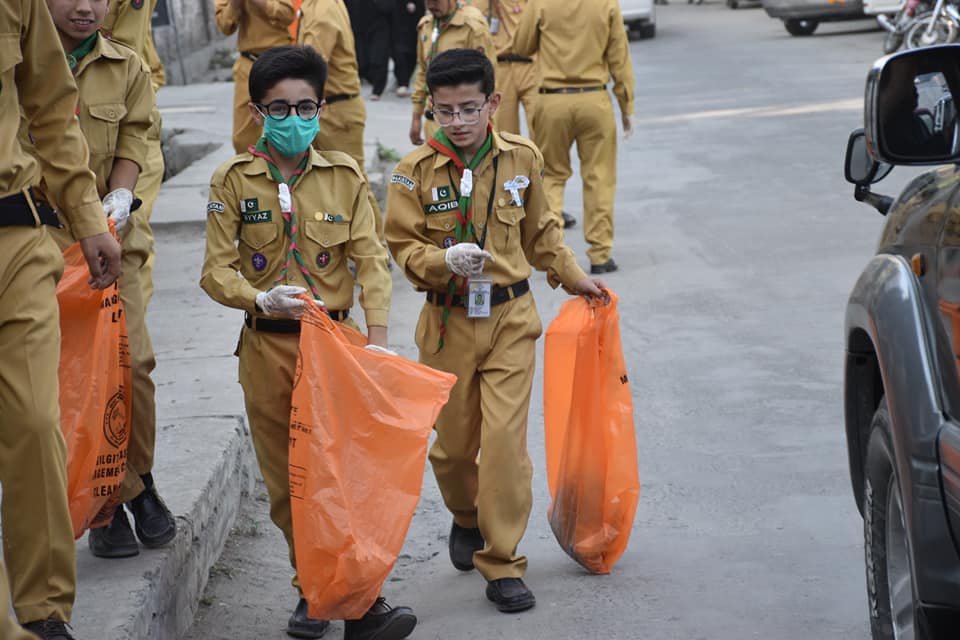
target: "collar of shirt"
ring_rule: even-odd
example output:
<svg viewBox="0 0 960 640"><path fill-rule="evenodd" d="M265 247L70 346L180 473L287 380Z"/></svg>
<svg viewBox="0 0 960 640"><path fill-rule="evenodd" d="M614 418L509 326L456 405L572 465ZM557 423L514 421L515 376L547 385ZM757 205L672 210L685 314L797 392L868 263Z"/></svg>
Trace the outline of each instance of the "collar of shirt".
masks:
<svg viewBox="0 0 960 640"><path fill-rule="evenodd" d="M516 145L502 138L496 130L493 130L492 135L493 136L491 154L489 154L489 158L496 156L502 151L508 151L517 148ZM452 161L449 157L436 151L434 153L434 169L439 168ZM481 163L482 167L486 165L488 161L486 159ZM476 168L479 172L480 167Z"/></svg>
<svg viewBox="0 0 960 640"><path fill-rule="evenodd" d="M122 61L126 59L122 52L118 50L118 45L117 45L101 34L97 34L96 42L91 50L78 61L78 65L73 74L77 76L88 66L100 58L106 58L111 60Z"/></svg>
<svg viewBox="0 0 960 640"><path fill-rule="evenodd" d="M266 161L262 158L252 155L247 164L243 169L243 173L250 176L264 174L270 177L269 167ZM303 176L307 174L312 167L330 167L334 165L327 160L315 149L311 147L309 152L310 156L308 164L304 171ZM288 116L292 118L297 116Z"/></svg>

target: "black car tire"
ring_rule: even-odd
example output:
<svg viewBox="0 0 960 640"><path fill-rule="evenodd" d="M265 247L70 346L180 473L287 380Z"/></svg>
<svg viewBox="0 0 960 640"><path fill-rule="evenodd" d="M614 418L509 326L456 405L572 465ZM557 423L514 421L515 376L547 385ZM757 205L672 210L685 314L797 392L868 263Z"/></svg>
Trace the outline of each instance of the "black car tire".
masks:
<svg viewBox="0 0 960 640"><path fill-rule="evenodd" d="M891 424L885 398L876 411L872 420L870 435L866 450L863 506L866 577L869 615L873 640L895 640L891 610L892 606L889 584L889 576L892 568L895 576L903 570L903 560L907 561L907 573L911 576L909 558L904 558L903 550L908 549L904 527L892 523L895 531L902 531L904 536L888 539L891 529L888 525L891 505L896 505L900 513L894 516L902 519L902 495L891 442ZM912 578L908 584L913 627L917 639L924 638L916 619L916 605L912 592Z"/></svg>
<svg viewBox="0 0 960 640"><path fill-rule="evenodd" d="M651 39L655 37L656 33L656 23L647 23L640 26L639 31L639 35L641 39Z"/></svg>
<svg viewBox="0 0 960 640"><path fill-rule="evenodd" d="M791 19L784 19L784 25L789 34L795 36L808 36L813 34L819 25L819 20L789 18Z"/></svg>

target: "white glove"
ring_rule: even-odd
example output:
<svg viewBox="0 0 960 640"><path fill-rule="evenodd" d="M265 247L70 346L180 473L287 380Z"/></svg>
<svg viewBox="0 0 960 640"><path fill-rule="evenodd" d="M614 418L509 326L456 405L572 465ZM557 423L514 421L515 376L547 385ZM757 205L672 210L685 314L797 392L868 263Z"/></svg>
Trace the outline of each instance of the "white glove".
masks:
<svg viewBox="0 0 960 640"><path fill-rule="evenodd" d="M373 351L373 352L388 355L395 356L399 355L396 352L387 348L372 344L365 345L365 349Z"/></svg>
<svg viewBox="0 0 960 640"><path fill-rule="evenodd" d="M445 263L450 271L462 277L468 277L479 276L483 270L485 259L495 260L492 255L474 243L460 243L445 249Z"/></svg>
<svg viewBox="0 0 960 640"><path fill-rule="evenodd" d="M304 301L296 297L306 292L303 287L286 285L280 285L268 291L258 293L256 297L256 304L266 315L293 318L298 318L302 316L304 311Z"/></svg>
<svg viewBox="0 0 960 640"><path fill-rule="evenodd" d="M102 204L105 212L110 219L114 220L117 232L120 232L125 226L129 218L134 198L133 194L129 189L123 188L119 188L107 194L103 200Z"/></svg>

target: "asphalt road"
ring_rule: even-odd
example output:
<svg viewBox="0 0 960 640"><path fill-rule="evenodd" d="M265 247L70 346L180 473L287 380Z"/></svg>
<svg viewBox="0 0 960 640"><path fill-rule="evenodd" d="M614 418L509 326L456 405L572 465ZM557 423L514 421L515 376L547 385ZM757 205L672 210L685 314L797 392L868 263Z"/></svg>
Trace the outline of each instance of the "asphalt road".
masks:
<svg viewBox="0 0 960 640"><path fill-rule="evenodd" d="M634 399L642 492L629 549L610 576L589 576L564 555L553 539L545 514L549 501L544 474L541 376L535 381L529 440L535 467L535 506L521 551L531 558L527 582L539 599L536 609L513 617L497 613L484 597L481 577L454 571L445 556L449 521L429 471L404 553L384 590L391 602L413 605L421 621L413 638L528 639L604 638L657 640L868 639L860 520L849 487L842 419L842 321L847 293L873 251L883 218L855 200L840 171L847 134L861 123L863 84L869 65L880 53L881 36L866 22L824 24L813 38L794 38L759 9L731 10L717 4L660 6L657 38L630 44L637 77L637 135L621 147L614 255L622 269L607 280L621 295L621 328ZM278 638L295 603L282 537L269 523L262 494L251 499L221 562L215 569L190 639ZM391 339L401 353L415 358L412 334L419 300L397 275ZM555 316L564 294L549 290L541 275L533 287L545 326ZM568 210L580 216L580 187L574 180L568 187ZM896 171L879 190L893 193L908 173ZM567 238L581 257L584 247L579 226ZM196 237L177 238L183 251L196 251Z"/></svg>

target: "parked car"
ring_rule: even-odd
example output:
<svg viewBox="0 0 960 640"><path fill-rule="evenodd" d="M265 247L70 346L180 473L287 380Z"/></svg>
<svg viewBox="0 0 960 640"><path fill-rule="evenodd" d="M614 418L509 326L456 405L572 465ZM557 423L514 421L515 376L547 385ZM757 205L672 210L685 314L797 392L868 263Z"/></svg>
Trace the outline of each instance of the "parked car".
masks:
<svg viewBox="0 0 960 640"><path fill-rule="evenodd" d="M960 169L960 125L955 99L960 97L960 44L905 51L877 61L866 80L865 127L850 134L844 174L855 186L855 196L888 216L875 255L863 270L850 295L845 318L846 353L844 391L846 437L853 493L863 519L868 610L874 640L954 640L960 632L960 401ZM912 180L895 199L871 191L870 185L882 179L895 166L947 165L924 172Z"/></svg>
<svg viewBox="0 0 960 640"><path fill-rule="evenodd" d="M623 18L626 27L631 34L635 33L641 38L651 38L655 37L656 31L656 13L653 0L620 0L620 5Z"/></svg>
<svg viewBox="0 0 960 640"><path fill-rule="evenodd" d="M793 36L804 36L813 34L821 22L856 19L864 18L864 13L862 0L762 0L762 5L769 16L781 19L787 31Z"/></svg>

